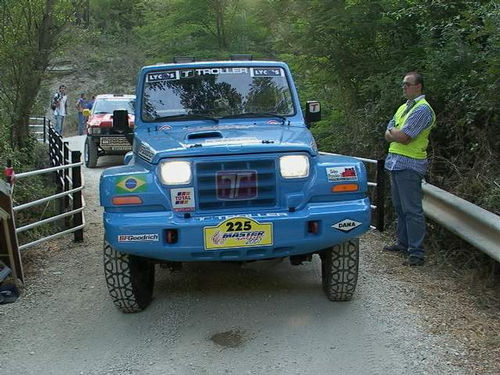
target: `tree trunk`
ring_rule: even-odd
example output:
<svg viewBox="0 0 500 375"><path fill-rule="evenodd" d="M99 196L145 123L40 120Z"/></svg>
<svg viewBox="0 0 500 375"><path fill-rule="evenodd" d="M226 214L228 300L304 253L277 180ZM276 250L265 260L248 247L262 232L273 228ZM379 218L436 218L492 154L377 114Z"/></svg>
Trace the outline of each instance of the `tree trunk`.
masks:
<svg viewBox="0 0 500 375"><path fill-rule="evenodd" d="M17 148L21 148L26 147L29 133L29 118L37 96L41 83L41 78L47 67L49 62L50 52L53 46L54 39L53 26L53 17L52 17L55 0L46 0L44 12L39 27L29 31L34 40L38 40L38 43L33 45L33 49L30 56L25 61L19 62L21 66L19 68L20 76L17 89L18 94L15 103L13 103L14 112L12 116L12 144Z"/></svg>

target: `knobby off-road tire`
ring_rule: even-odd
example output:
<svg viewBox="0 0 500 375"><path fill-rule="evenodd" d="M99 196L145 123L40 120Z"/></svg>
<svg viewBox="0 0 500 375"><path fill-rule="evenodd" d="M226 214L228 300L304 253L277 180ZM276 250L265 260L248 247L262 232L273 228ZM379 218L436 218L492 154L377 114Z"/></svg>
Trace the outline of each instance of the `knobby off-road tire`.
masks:
<svg viewBox="0 0 500 375"><path fill-rule="evenodd" d="M151 302L154 284L154 263L146 259L121 253L117 251L106 242L104 244L104 265L105 277L109 293L115 305L122 311L126 313L131 313L143 311Z"/></svg>
<svg viewBox="0 0 500 375"><path fill-rule="evenodd" d="M85 142L84 151L84 158L86 167L91 168L95 168L97 164L98 154L97 149L97 145L87 137Z"/></svg>
<svg viewBox="0 0 500 375"><path fill-rule="evenodd" d="M323 250L320 254L322 267L322 283L323 289L328 299L332 301L346 301L351 300L356 288L358 276L359 254L359 240L358 238L333 246L332 248Z"/></svg>

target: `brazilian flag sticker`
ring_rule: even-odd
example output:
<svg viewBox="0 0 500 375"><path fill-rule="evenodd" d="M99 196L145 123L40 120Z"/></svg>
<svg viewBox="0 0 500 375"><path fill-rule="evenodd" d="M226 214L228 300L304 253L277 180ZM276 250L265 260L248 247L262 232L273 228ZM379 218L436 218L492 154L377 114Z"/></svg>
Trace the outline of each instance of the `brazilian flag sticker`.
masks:
<svg viewBox="0 0 500 375"><path fill-rule="evenodd" d="M147 191L146 176L144 175L134 175L122 177L117 180L116 187L116 193L122 194L131 193L137 193Z"/></svg>

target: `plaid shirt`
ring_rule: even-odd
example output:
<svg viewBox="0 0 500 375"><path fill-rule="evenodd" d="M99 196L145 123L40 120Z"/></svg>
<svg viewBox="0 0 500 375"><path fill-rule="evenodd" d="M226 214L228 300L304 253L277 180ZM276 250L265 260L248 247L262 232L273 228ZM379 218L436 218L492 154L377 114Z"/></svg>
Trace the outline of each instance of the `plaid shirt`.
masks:
<svg viewBox="0 0 500 375"><path fill-rule="evenodd" d="M401 130L406 134L413 139L425 129L431 125L433 119L433 115L431 110L427 105L419 107L410 114ZM402 155L393 153L389 153L385 161L385 169L390 171L410 169L414 170L423 176L427 170L428 163L427 159L415 159ZM413 100L408 100L407 103L411 108L415 103L421 99L425 98L425 95L421 95ZM393 128L395 124L394 116L387 126L387 130Z"/></svg>

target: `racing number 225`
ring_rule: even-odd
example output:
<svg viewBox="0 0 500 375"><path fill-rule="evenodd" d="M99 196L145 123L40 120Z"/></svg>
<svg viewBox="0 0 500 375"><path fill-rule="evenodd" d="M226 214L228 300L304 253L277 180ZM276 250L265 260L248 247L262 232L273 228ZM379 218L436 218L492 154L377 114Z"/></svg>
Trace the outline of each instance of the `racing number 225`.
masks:
<svg viewBox="0 0 500 375"><path fill-rule="evenodd" d="M230 222L226 223L227 231L228 232L238 231L247 230L251 230L251 222L249 221L237 221L233 222Z"/></svg>

